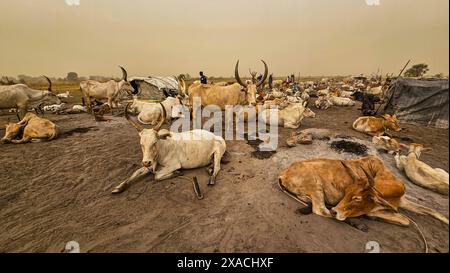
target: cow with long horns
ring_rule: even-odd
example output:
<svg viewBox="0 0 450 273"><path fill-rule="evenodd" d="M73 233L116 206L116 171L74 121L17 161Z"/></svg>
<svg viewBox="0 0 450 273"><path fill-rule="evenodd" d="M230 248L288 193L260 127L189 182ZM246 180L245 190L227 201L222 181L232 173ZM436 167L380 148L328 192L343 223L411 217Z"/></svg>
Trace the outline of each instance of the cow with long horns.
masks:
<svg viewBox="0 0 450 273"><path fill-rule="evenodd" d="M238 83L226 86L219 86L211 84L197 84L195 83L190 86L188 92L190 105L193 106L193 102L195 97L201 98L201 106L214 105L218 105L223 111L227 105L256 105L256 96L257 90L266 81L268 74L268 67L266 63L262 61L265 67L265 72L263 77L259 82L255 83L251 82L247 83L242 80L239 75L239 62L238 60L235 69L235 78ZM194 116L197 109L193 109Z"/></svg>
<svg viewBox="0 0 450 273"><path fill-rule="evenodd" d="M129 103L125 109L125 117L131 125L137 129L140 137L140 143L143 155L142 167L138 170L129 178L116 187L112 192L114 194L123 192L132 182L145 175L153 173L156 181L168 179L179 175L178 169L191 169L213 165L210 169L210 179L209 184L213 185L220 170L220 163L226 149L226 144L223 138L205 130L196 130L179 133L171 132L165 129L161 129L166 117L166 112L162 106L163 114L157 125L151 129L146 129L129 117L128 112Z"/></svg>
<svg viewBox="0 0 450 273"><path fill-rule="evenodd" d="M19 114L23 117L26 113L29 107L34 106L41 105L46 103L51 104L61 104L61 100L57 96L52 90L52 84L51 80L47 77L43 75L50 85L46 91L33 89L24 84L17 84L9 86L0 86L0 109L7 109L16 108L19 110Z"/></svg>
<svg viewBox="0 0 450 273"><path fill-rule="evenodd" d="M88 109L88 112L91 112L91 98L98 99L107 99L109 107L112 109L118 107L118 100L120 91L126 88L131 90L132 88L127 78L127 71L123 67L119 66L122 71L123 75L122 79L119 81L111 80L104 83L92 80L83 81L80 83L80 87L83 97L85 98Z"/></svg>
<svg viewBox="0 0 450 273"><path fill-rule="evenodd" d="M344 222L347 218L365 215L383 220L397 225L406 226L410 225L410 220L398 211L402 208L420 214L427 214L439 220L448 225L448 218L434 210L415 203L407 198L405 194L406 188L402 181L397 178L384 164L380 157L370 156L355 160L347 160L315 159L296 162L279 175L279 185L283 191L304 204L311 204L313 213L327 217L332 217ZM330 211L326 205L332 206Z"/></svg>

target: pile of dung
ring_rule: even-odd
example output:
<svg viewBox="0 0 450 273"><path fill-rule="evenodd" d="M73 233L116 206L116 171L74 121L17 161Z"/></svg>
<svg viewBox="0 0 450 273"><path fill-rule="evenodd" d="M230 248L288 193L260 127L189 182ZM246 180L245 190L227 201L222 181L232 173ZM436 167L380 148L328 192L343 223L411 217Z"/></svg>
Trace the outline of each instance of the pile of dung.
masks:
<svg viewBox="0 0 450 273"><path fill-rule="evenodd" d="M364 145L356 142L344 140L338 140L340 141L335 141L331 143L331 148L336 151L340 153L344 152L354 154L360 156L367 156L368 154L368 150L367 146Z"/></svg>
<svg viewBox="0 0 450 273"><path fill-rule="evenodd" d="M252 157L262 160L271 158L276 152L277 151L261 151L259 146L263 141L256 139L253 140L249 139L248 135L246 134L245 133L244 137L247 142L247 144L251 146L255 151L254 150L251 154Z"/></svg>

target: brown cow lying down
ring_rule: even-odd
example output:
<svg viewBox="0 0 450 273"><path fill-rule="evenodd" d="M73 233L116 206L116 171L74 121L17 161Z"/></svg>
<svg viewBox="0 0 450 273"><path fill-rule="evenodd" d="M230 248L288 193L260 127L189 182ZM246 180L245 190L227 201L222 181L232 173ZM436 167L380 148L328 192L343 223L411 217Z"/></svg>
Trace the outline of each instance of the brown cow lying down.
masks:
<svg viewBox="0 0 450 273"><path fill-rule="evenodd" d="M21 144L26 143L32 141L51 140L55 139L58 135L58 128L55 124L48 120L43 118L38 117L36 114L28 112L25 116L19 123L11 123L6 126L6 132L4 136L1 141L3 143L8 143ZM17 139L23 131L22 139L18 140Z"/></svg>
<svg viewBox="0 0 450 273"><path fill-rule="evenodd" d="M385 134L386 130L400 131L401 129L398 124L398 120L395 114L392 116L388 114L385 114L381 117L361 117L356 120L353 124L353 129L360 132L373 136L380 136Z"/></svg>
<svg viewBox="0 0 450 273"><path fill-rule="evenodd" d="M334 217L342 222L348 218L366 215L370 217L378 218L394 224L405 226L410 224L410 219L399 213L399 207L416 213L430 215L448 225L448 218L441 214L431 209L412 202L405 198L405 186L383 163L378 157L370 156L355 160L349 160L345 161L325 159L315 159L297 162L281 173L279 177L279 184L282 190L301 202L312 203L312 211L316 214L327 217ZM333 206L331 211L327 209L326 204Z"/></svg>

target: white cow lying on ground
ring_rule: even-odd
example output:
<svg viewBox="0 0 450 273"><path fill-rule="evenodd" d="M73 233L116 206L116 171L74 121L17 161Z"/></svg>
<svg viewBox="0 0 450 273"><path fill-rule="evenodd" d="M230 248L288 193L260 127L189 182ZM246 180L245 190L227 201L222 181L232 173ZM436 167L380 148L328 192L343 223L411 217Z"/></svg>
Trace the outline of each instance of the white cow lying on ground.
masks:
<svg viewBox="0 0 450 273"><path fill-rule="evenodd" d="M178 175L180 169L192 169L206 166L213 164L209 184L213 185L220 168L221 159L226 150L226 144L224 139L206 130L196 130L179 133L174 133L164 129L160 130L166 118L165 112L156 126L152 129L145 129L139 124L131 119L128 115L128 104L125 110L125 116L129 123L138 130L140 138L140 143L143 155L142 164L142 168L138 170L129 178L116 187L112 192L114 194L123 192L132 182L145 175L152 172L157 181L168 179Z"/></svg>
<svg viewBox="0 0 450 273"><path fill-rule="evenodd" d="M70 91L68 91L64 93L57 94L57 97L61 99L67 99L71 97L70 95Z"/></svg>
<svg viewBox="0 0 450 273"><path fill-rule="evenodd" d="M66 103L60 103L62 104L57 104L45 106L42 109L46 112L57 113L55 112L61 111L66 109L67 105Z"/></svg>
<svg viewBox="0 0 450 273"><path fill-rule="evenodd" d="M274 124L274 122L278 122L278 126L283 126L286 128L291 128L296 129L300 127L302 121L305 117L309 117L313 118L315 117L315 113L305 106L308 104L305 102L303 103L294 103L290 104L285 108L281 110L277 109L267 109L262 112L261 117L266 124ZM276 113L278 114L278 120L272 120Z"/></svg>
<svg viewBox="0 0 450 273"><path fill-rule="evenodd" d="M141 110L138 116L138 120L143 124L155 126L161 118L163 111L167 112L166 123L172 119L177 118L182 118L183 116L180 111L174 111L176 107L182 106L180 99L172 97L167 97L163 102L156 104L147 104L143 105Z"/></svg>
<svg viewBox="0 0 450 273"><path fill-rule="evenodd" d="M397 168L402 171L404 170L408 178L415 184L428 189L439 193L448 196L449 192L449 174L445 171L441 169L437 168L433 168L425 163L419 160L422 151L427 150L422 146L424 145L412 143L409 148L409 152L407 156L401 156L397 153L395 157Z"/></svg>
<svg viewBox="0 0 450 273"><path fill-rule="evenodd" d="M337 106L354 106L356 102L349 98L338 97L334 96L329 96L328 98L332 104L332 105Z"/></svg>

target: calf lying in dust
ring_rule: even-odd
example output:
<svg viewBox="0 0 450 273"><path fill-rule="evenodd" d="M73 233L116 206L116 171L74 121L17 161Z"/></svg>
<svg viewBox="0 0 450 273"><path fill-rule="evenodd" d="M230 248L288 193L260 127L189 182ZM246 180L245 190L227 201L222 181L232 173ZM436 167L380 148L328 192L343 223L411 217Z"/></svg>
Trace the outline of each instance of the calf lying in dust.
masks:
<svg viewBox="0 0 450 273"><path fill-rule="evenodd" d="M423 145L412 143L409 148L409 152L407 156L401 156L397 153L395 157L397 168L402 171L404 170L407 176L414 184L447 196L449 195L449 174L445 171L441 169L437 168L433 168L427 164L419 160L422 151L426 150Z"/></svg>
<svg viewBox="0 0 450 273"><path fill-rule="evenodd" d="M57 126L53 123L47 119L41 118L35 114L28 112L25 116L19 123L11 123L6 126L6 131L5 135L0 142L4 143L23 144L32 141L40 141L45 140L49 141L55 139L58 135L59 130ZM17 139L23 131L22 139L18 140Z"/></svg>
<svg viewBox="0 0 450 273"><path fill-rule="evenodd" d="M289 147L294 147L298 145L296 144L312 144L312 143L314 139L323 140L328 140L330 139L338 136L337 134L332 132L332 131L327 129L309 128L310 129L301 130L303 131L292 132L290 136L286 141L286 142Z"/></svg>
<svg viewBox="0 0 450 273"><path fill-rule="evenodd" d="M374 136L372 140L372 143L376 145L379 149L385 150L390 154L399 153L401 148L405 145L398 142L398 141L393 138L391 138L387 136Z"/></svg>

